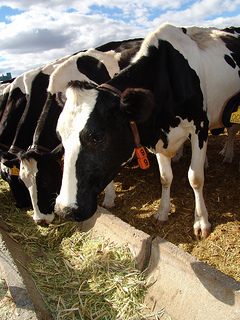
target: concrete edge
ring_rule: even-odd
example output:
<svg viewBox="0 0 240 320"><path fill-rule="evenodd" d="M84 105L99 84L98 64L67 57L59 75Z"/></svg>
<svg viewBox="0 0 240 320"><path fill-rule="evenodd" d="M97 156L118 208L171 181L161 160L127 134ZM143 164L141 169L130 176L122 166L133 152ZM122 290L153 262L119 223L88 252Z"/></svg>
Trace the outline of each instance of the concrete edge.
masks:
<svg viewBox="0 0 240 320"><path fill-rule="evenodd" d="M16 307L15 314L17 320L49 320L53 319L52 317L45 308L42 298L33 280L24 267L25 264L30 261L30 257L25 254L21 249L21 245L8 236L8 226L0 219L0 267L9 290Z"/></svg>
<svg viewBox="0 0 240 320"><path fill-rule="evenodd" d="M235 280L203 262L169 242L159 238L155 238L152 243L151 254L148 268L146 272L150 287L147 294L146 299L147 305L152 306L152 310L158 310L163 306L167 313L174 320L217 320L221 319L236 320L240 320L240 282Z"/></svg>

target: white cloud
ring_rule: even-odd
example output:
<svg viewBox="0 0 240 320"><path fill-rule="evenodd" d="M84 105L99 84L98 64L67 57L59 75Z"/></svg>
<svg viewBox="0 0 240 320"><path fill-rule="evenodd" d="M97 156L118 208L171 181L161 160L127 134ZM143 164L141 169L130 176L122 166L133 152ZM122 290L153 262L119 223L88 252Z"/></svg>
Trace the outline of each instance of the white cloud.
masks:
<svg viewBox="0 0 240 320"><path fill-rule="evenodd" d="M232 14L240 7L240 0L203 0L199 1L187 0L175 0L171 1L159 0L148 1L144 0L135 1L123 0L87 0L34 0L13 0L9 1L1 0L0 6L6 6L24 11L9 17L8 23L0 22L0 74L10 71L16 76L30 69L40 66L77 51L97 46L112 40L120 40L138 37L144 37L148 32L153 30L166 21L179 26L196 25L225 27L231 25L240 26L240 16ZM106 8L111 9L109 13Z"/></svg>

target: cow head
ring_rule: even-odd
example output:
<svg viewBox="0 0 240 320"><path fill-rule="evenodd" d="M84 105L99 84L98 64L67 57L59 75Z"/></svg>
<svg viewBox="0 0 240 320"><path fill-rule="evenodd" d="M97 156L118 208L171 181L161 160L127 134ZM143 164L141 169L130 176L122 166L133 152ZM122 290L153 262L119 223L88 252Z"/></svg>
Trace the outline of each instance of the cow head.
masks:
<svg viewBox="0 0 240 320"><path fill-rule="evenodd" d="M107 91L100 88L94 88L92 85L74 82L67 92L67 101L58 121L57 130L60 136L65 150L64 159L64 168L62 184L60 193L56 200L55 210L58 215L65 217L71 220L82 221L88 219L95 213L97 206L97 197L100 193L107 185L121 170L124 165L133 157L135 145L133 133L130 126L129 121L134 121L142 126L150 117L154 104L152 95L150 91L141 89L128 89L120 96L112 92Z"/></svg>
<svg viewBox="0 0 240 320"><path fill-rule="evenodd" d="M51 223L54 218L54 214L53 211L56 197L60 190L62 177L62 164L61 159L63 154L63 150L62 145L60 145L50 153L40 154L32 150L30 150L21 156L20 171L20 176L22 180L25 184L29 191L34 211L34 215L33 218L37 223L46 222L47 224Z"/></svg>
<svg viewBox="0 0 240 320"><path fill-rule="evenodd" d="M14 205L19 208L30 207L31 205L31 201L30 196L28 190L22 181L19 177L19 158L14 155L10 153L2 153L1 156L1 175L2 179L8 182L12 195L13 195Z"/></svg>

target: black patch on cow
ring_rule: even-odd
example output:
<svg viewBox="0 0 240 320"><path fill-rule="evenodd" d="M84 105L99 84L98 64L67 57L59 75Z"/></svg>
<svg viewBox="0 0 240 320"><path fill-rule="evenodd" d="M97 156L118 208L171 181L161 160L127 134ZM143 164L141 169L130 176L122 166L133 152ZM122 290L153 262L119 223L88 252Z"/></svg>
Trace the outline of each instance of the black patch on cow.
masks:
<svg viewBox="0 0 240 320"><path fill-rule="evenodd" d="M208 133L208 126L209 122L206 113L203 109L203 95L200 86L200 81L195 71L190 67L188 62L183 55L168 42L160 39L158 49L154 46L149 46L147 56L142 56L137 62L123 70L119 75L108 82L123 92L126 87L135 88L142 88L150 90L154 95L156 107L150 120L149 118L147 129L145 123L143 126L139 125L139 130L142 136L142 142L145 146L154 148L157 142L160 138L164 140L164 145L166 148L168 144L165 138L170 129L179 125L180 121L179 117L182 119L187 119L189 122L193 120L196 127L196 132L199 138L199 147L202 148L204 143L207 139Z"/></svg>
<svg viewBox="0 0 240 320"><path fill-rule="evenodd" d="M230 127L234 124L230 122L230 118L232 113L237 111L238 107L240 104L240 92L239 92L230 99L229 98L228 102L227 102L222 115L222 122L225 127Z"/></svg>
<svg viewBox="0 0 240 320"><path fill-rule="evenodd" d="M20 120L26 106L27 100L27 98L25 94L24 95L20 89L21 88L15 88L11 93L9 98L0 123L0 142L5 144L7 145L11 145L14 139L14 138L16 131L17 126Z"/></svg>
<svg viewBox="0 0 240 320"><path fill-rule="evenodd" d="M134 43L131 44L133 45L129 48L126 48L122 53L121 51L121 56L119 62L118 62L120 70L121 70L125 68L130 64L131 60L133 57L139 50L141 46L142 42L142 40L139 40Z"/></svg>
<svg viewBox="0 0 240 320"><path fill-rule="evenodd" d="M38 171L36 175L37 193L37 202L40 212L44 214L51 214L53 211L57 194L59 194L61 185L62 177L62 168L52 155L53 154L47 154L43 155L39 158L37 163Z"/></svg>
<svg viewBox="0 0 240 320"><path fill-rule="evenodd" d="M183 27L182 26L182 30L184 34L187 34L187 29Z"/></svg>
<svg viewBox="0 0 240 320"><path fill-rule="evenodd" d="M9 96L9 92L6 93L1 95L0 98L0 119L1 119L6 107L8 98Z"/></svg>
<svg viewBox="0 0 240 320"><path fill-rule="evenodd" d="M228 55L224 55L224 58L227 63L233 68L237 67L236 66L236 64L232 58Z"/></svg>
<svg viewBox="0 0 240 320"><path fill-rule="evenodd" d="M33 140L33 145L40 146L46 148L50 150L53 150L60 142L57 136L56 131L57 122L60 114L62 110L62 108L57 102L55 98L56 94L53 95L49 93L48 98L45 104L39 119L34 133Z"/></svg>
<svg viewBox="0 0 240 320"><path fill-rule="evenodd" d="M226 36L222 36L220 37L225 44L228 49L230 50L232 59L233 59L236 65L240 68L240 38L239 36L240 28L235 28L231 27L231 28L224 29L223 31L226 31ZM233 67L233 62L230 62L230 59L225 57L226 62L231 66ZM234 36L233 36L229 34L234 34ZM238 36L235 35L238 34Z"/></svg>
<svg viewBox="0 0 240 320"><path fill-rule="evenodd" d="M95 49L102 52L106 52L112 50L113 50L116 52L122 52L126 50L131 49L137 43L141 43L143 40L143 38L135 38L137 39L132 39L120 41L113 41L100 46Z"/></svg>
<svg viewBox="0 0 240 320"><path fill-rule="evenodd" d="M90 90L96 88L96 85L92 83L85 81L74 80L74 81L69 82L68 84L68 88L74 88L82 90Z"/></svg>
<svg viewBox="0 0 240 320"><path fill-rule="evenodd" d="M17 157L9 153L3 153L2 156L1 163L5 165L5 166L9 168L8 172L0 170L2 179L8 182L12 194L14 199L14 203L16 207L21 208L27 207L31 206L31 201L30 197L29 192L22 180L18 177L20 176L15 176L10 174L10 169L14 166L16 166L19 170L19 161Z"/></svg>
<svg viewBox="0 0 240 320"><path fill-rule="evenodd" d="M106 52L112 50L113 50L122 54L121 55L119 62L118 62L120 70L121 70L128 66L131 60L131 59L139 50L143 40L142 38L135 38L137 39L132 39L120 41L113 41L96 48L96 50L103 52Z"/></svg>
<svg viewBox="0 0 240 320"><path fill-rule="evenodd" d="M49 75L42 73L44 72L39 72L36 76L32 82L31 92L25 109L17 128L15 137L13 143L13 145L25 150L31 145L34 132L39 118L47 98L47 89L49 81Z"/></svg>
<svg viewBox="0 0 240 320"><path fill-rule="evenodd" d="M228 27L221 30L222 31L233 34L236 33L240 34L240 27L236 27L230 26L232 27Z"/></svg>
<svg viewBox="0 0 240 320"><path fill-rule="evenodd" d="M91 56L86 55L79 58L78 57L77 64L78 71L84 74L90 79L96 83L99 84L103 83L107 81L111 78L105 66L102 62L95 58Z"/></svg>

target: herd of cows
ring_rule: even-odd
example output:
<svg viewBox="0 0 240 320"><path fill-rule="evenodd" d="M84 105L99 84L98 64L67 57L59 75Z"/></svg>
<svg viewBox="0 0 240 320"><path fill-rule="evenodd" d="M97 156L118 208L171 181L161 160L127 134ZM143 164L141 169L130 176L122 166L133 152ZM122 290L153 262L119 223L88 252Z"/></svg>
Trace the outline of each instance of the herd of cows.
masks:
<svg viewBox="0 0 240 320"><path fill-rule="evenodd" d="M195 197L195 210L194 233L205 238L210 234L211 227L203 196L204 168L209 130L216 131L227 126L230 132L228 144L224 150L226 162L232 159L232 141L240 126L229 121L233 112L237 115L240 98L240 28L233 27L224 29L191 27L182 29L165 23L145 38L111 42L94 49L82 51L58 60L43 67L27 72L16 78L10 83L3 83L0 87L0 123L1 177L8 182L17 208L32 206L34 210L33 219L38 223L52 223L55 214L70 220L83 221L93 216L97 208L97 197L106 188L103 206L110 207L114 205L115 194L113 180L125 164L129 162L141 145L157 155L162 187L161 204L154 217L160 221L167 221L170 208L170 189L173 176L171 166L171 160L187 139L191 140L192 158L188 173L189 182L193 189Z"/></svg>

